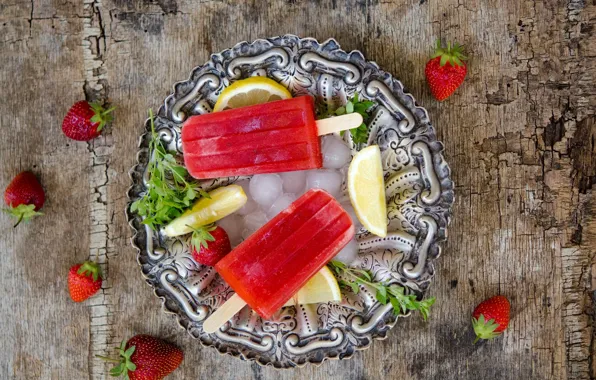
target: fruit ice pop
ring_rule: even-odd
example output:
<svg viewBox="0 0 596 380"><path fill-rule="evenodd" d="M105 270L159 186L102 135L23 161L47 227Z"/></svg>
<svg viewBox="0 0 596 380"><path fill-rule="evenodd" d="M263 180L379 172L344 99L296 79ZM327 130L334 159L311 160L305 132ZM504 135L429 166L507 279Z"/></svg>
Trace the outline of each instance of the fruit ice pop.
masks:
<svg viewBox="0 0 596 380"><path fill-rule="evenodd" d="M199 179L314 169L322 167L321 149L318 135L356 127L362 123L361 115L353 114L317 121L315 116L313 99L307 95L295 98L191 117L182 127L182 144L186 168L192 176Z"/></svg>
<svg viewBox="0 0 596 380"><path fill-rule="evenodd" d="M350 217L333 197L323 190L313 188L266 224L216 264L215 268L223 278L249 306L262 317L267 319L278 310L314 275L346 245L354 237L354 228Z"/></svg>

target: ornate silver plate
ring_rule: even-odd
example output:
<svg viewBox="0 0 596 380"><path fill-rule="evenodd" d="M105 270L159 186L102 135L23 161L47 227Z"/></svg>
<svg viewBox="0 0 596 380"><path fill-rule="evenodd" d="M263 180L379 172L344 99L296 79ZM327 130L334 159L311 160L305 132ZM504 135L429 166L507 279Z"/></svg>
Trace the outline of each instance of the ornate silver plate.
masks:
<svg viewBox="0 0 596 380"><path fill-rule="evenodd" d="M180 127L189 116L210 112L220 92L234 80L254 75L271 77L285 86L295 95L310 94L322 105L320 112L337 109L357 92L361 99L372 99L377 105L368 124L369 134L368 143L355 145L349 133L344 136L354 152L369 144L377 144L381 147L386 184L390 232L385 239L373 236L363 230L358 231L359 257L352 265L371 270L376 280L400 284L420 297L424 295L434 274L434 262L440 254L439 242L445 239L454 196L449 168L441 154L443 147L437 140L425 109L417 106L413 97L404 91L402 83L365 58L359 51L344 52L333 38L321 44L314 39L285 36L240 43L232 48L213 55L207 63L194 69L188 80L175 84L173 93L167 97L156 118L156 129L172 149L181 153ZM382 305L376 299L373 290L363 285L357 295L344 289L342 302L284 308L270 320L264 321L247 307L215 334L205 334L202 329L202 321L234 293L212 268L198 264L190 258L188 237L166 238L143 225L141 219L127 208L127 216L134 233L132 243L138 250L138 259L144 278L162 300L165 311L176 314L179 324L204 345L216 348L219 352L279 368L289 368L310 363L320 364L328 358L343 359L351 357L354 352L368 347L373 339L383 339L397 320L390 305ZM131 203L145 192L145 171L148 160L149 124L147 120L140 143L137 163L130 172L133 184L127 194ZM207 190L235 182L238 177L205 181L201 184Z"/></svg>

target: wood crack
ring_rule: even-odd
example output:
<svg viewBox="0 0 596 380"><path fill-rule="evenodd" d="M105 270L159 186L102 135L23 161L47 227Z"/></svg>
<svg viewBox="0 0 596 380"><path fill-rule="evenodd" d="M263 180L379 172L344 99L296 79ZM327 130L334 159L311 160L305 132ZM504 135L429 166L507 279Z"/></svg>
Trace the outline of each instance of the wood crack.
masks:
<svg viewBox="0 0 596 380"><path fill-rule="evenodd" d="M105 364L96 355L109 355L108 348L117 345L113 342L112 325L112 320L115 313L115 303L111 289L111 279L109 273L110 233L110 224L108 218L108 191L110 162L114 143L108 126L99 137L88 142L90 174L89 179L90 192L89 205L90 231L89 258L99 263L104 274L104 279L100 295L94 297L88 306L90 317L90 328L88 366L89 379L103 379L108 377ZM108 99L108 85L104 63L104 55L107 47L105 27L102 17L100 0L85 1L84 7L83 28L83 38L82 43L84 59L85 79L83 89L87 100L106 103Z"/></svg>

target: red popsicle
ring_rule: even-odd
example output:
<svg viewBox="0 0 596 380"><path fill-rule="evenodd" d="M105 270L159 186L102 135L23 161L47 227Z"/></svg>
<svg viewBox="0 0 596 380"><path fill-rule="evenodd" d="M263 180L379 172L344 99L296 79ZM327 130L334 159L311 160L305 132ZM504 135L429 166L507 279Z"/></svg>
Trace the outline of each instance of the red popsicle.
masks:
<svg viewBox="0 0 596 380"><path fill-rule="evenodd" d="M182 127L182 144L186 168L192 176L198 179L313 169L322 167L322 159L318 135L356 127L362 123L362 117L356 113L334 118L316 121L313 100L308 95L296 98L191 117Z"/></svg>
<svg viewBox="0 0 596 380"><path fill-rule="evenodd" d="M315 274L343 248L354 237L354 228L350 217L332 196L320 189L312 189L271 220L216 264L215 268L223 278L234 290L241 301L234 310L230 309L226 319L218 319L217 314L226 314L219 310L205 322L204 329L208 332L214 331L246 303L262 317L266 319L278 310ZM225 309L229 301L220 308Z"/></svg>

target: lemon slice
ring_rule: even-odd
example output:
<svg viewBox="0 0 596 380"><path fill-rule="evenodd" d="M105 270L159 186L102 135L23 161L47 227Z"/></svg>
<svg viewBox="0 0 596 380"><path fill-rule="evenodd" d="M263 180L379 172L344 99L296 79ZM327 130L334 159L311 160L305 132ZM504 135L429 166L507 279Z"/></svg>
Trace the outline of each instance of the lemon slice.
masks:
<svg viewBox="0 0 596 380"><path fill-rule="evenodd" d="M192 232L192 228L197 228L214 222L240 209L247 201L247 197L240 185L230 185L218 188L208 193L211 198L202 198L195 203L191 208L165 226L163 230L164 234L171 237L182 235Z"/></svg>
<svg viewBox="0 0 596 380"><path fill-rule="evenodd" d="M335 277L329 268L325 266L310 279L290 300L288 300L284 306L292 306L300 304L326 303L332 301L340 301L342 297L338 283Z"/></svg>
<svg viewBox="0 0 596 380"><path fill-rule="evenodd" d="M354 207L357 217L365 228L372 233L383 238L387 235L387 216L383 174L380 150L377 145L372 145L362 150L355 155L349 167L347 176L348 190L351 202Z"/></svg>
<svg viewBox="0 0 596 380"><path fill-rule="evenodd" d="M215 112L230 109L266 103L272 101L292 98L291 94L286 88L270 78L256 76L241 80L235 82L225 89L219 96L213 110Z"/></svg>

